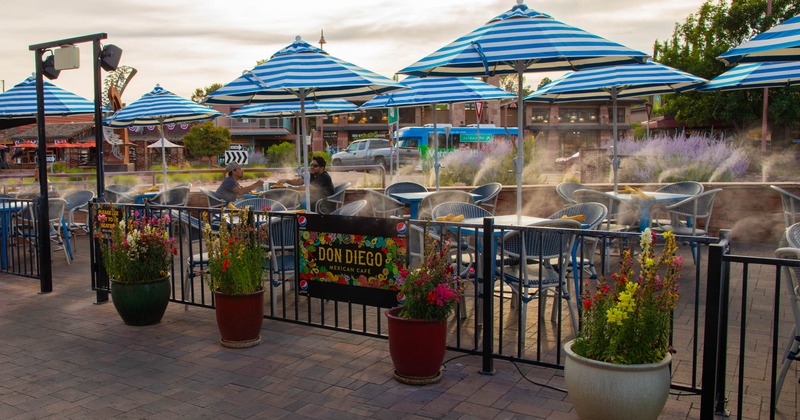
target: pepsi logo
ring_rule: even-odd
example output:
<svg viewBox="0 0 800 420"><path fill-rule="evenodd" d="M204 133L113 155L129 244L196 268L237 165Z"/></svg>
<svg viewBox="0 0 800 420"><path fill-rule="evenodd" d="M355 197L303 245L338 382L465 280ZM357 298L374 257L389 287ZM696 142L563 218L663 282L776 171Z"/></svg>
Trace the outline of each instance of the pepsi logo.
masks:
<svg viewBox="0 0 800 420"><path fill-rule="evenodd" d="M307 280L301 280L299 284L300 290L303 291L307 291L309 285Z"/></svg>
<svg viewBox="0 0 800 420"><path fill-rule="evenodd" d="M398 222L396 226L396 228L397 232L401 234L405 234L407 230L407 226L405 222Z"/></svg>
<svg viewBox="0 0 800 420"><path fill-rule="evenodd" d="M306 226L307 222L307 218L304 216L299 216L298 218L298 222L299 226L304 227Z"/></svg>

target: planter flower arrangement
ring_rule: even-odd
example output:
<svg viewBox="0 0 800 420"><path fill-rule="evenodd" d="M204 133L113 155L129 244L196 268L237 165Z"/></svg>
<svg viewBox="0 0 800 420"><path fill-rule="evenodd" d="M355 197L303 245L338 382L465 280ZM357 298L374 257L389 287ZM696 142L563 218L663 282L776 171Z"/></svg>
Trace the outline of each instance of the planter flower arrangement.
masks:
<svg viewBox="0 0 800 420"><path fill-rule="evenodd" d="M116 222L108 236L103 235L98 227L96 236L101 239L109 239L99 241L100 246L106 271L111 278L127 283L140 283L163 277L169 276L173 260L173 255L177 255L174 238L170 238L167 229L170 222L170 215L165 215L161 218L150 218L142 215L136 210L133 218ZM98 214L97 219L100 225L109 222L108 216L104 214Z"/></svg>
<svg viewBox="0 0 800 420"><path fill-rule="evenodd" d="M395 369L394 376L396 380L405 384L420 385L438 382L441 377L441 367L446 351L446 321L463 297L464 287L462 279L457 276L448 256L450 247L448 242L440 243L428 236L425 241L424 260L419 268L410 271L401 269L400 278L394 283L398 288L398 299L403 305L386 311L388 322L389 350Z"/></svg>
<svg viewBox="0 0 800 420"><path fill-rule="evenodd" d="M139 326L159 323L165 312L170 298L170 273L173 262L173 256L177 254L174 238L170 238L168 231L170 220L169 214L159 218L147 217L136 211L131 219L125 220L117 220L115 211L109 211L112 216L102 213L97 216L96 238L102 253L104 267L111 280L110 290L113 303L120 316L126 324Z"/></svg>
<svg viewBox="0 0 800 420"><path fill-rule="evenodd" d="M203 237L208 255L208 284L214 295L216 318L221 337L220 344L226 347L237 348L253 347L261 342L260 333L264 315L264 268L268 255L262 245L265 241L264 233L267 230L258 228L249 207L241 210L223 211L218 229L213 229L207 212L203 214Z"/></svg>
<svg viewBox="0 0 800 420"><path fill-rule="evenodd" d="M424 260L419 268L411 270L404 269L400 271L400 279L395 284L399 291L398 300L402 302L402 308L399 312L400 316L407 319L446 321L462 298L464 289L463 280L456 275L453 266L448 260L449 241L442 244L430 238L425 242L425 251Z"/></svg>
<svg viewBox="0 0 800 420"><path fill-rule="evenodd" d="M638 274L634 267L634 260L630 249L623 251L619 271L611 276L612 284L602 277L593 292L587 287L581 299L582 309L582 327L575 339L566 344L565 378L570 399L580 417L597 419L610 418L657 418L666 403L670 384L669 366L672 352L669 341L672 323L672 314L678 299L678 281L683 258L677 254L676 237L670 232L664 232L664 250L657 256L654 249L657 237L649 228L642 233L640 241L641 252L638 256ZM612 390L619 391L619 395L612 398Z"/></svg>
<svg viewBox="0 0 800 420"><path fill-rule="evenodd" d="M231 220L238 219L236 223L221 222L217 230L213 229L206 212L203 216L204 223L203 228L204 241L208 255L208 270L209 276L208 283L211 290L232 295L236 295L253 293L262 289L264 284L263 275L266 255L265 248L261 246L260 234L265 230L255 228L252 222L252 213L249 208L224 212L223 220Z"/></svg>

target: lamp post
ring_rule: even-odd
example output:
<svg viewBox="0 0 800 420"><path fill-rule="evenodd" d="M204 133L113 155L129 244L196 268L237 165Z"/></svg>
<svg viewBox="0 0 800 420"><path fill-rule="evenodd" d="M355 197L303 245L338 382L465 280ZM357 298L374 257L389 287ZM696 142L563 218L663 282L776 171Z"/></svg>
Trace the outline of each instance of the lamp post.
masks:
<svg viewBox="0 0 800 420"><path fill-rule="evenodd" d="M29 50L34 52L36 73L37 119L38 144L37 149L37 167L40 184L40 194L37 200L38 233L40 280L40 293L52 292L52 275L48 212L48 192L46 166L46 140L43 74L46 69L49 78L57 78L60 69L51 67L54 63L48 56L47 64L42 59L46 50L58 47L71 47L78 43L93 42L94 104L95 141L97 153L97 202L104 202L103 134L102 126L101 67L107 70L116 70L122 50L113 45L108 45L101 49L100 41L107 38L107 33L95 34L30 45ZM97 266L92 272L97 273L96 282L98 287L97 302L108 301L108 278L100 262L99 253L95 259Z"/></svg>

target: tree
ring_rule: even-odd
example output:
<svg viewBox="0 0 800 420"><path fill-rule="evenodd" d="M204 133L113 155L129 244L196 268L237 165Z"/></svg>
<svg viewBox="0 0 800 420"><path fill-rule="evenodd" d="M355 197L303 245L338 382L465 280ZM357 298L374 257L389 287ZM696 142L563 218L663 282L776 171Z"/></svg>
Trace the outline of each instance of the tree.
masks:
<svg viewBox="0 0 800 420"><path fill-rule="evenodd" d="M204 88L197 88L191 97L191 100L197 103L202 103L207 97L211 93L221 88L223 84L217 83L213 83L213 84Z"/></svg>
<svg viewBox="0 0 800 420"><path fill-rule="evenodd" d="M509 92L517 94L518 90L518 77L516 74L502 75L499 82L501 88ZM523 85L523 98L533 93L533 89L528 85Z"/></svg>
<svg viewBox="0 0 800 420"><path fill-rule="evenodd" d="M683 24L676 24L672 38L663 42L655 41L653 60L711 80L729 69L716 57L755 35L800 12L800 7L795 0L773 0L772 15L766 17L766 3L762 0L741 0L730 3L725 0L708 1L704 3L696 13L689 16ZM679 95L669 95L660 113L674 115L676 120L692 127L728 124L740 130L753 122L761 119L763 98L761 89L713 93L683 93ZM769 119L780 124L796 124L800 119L800 91L796 88L770 89Z"/></svg>
<svg viewBox="0 0 800 420"><path fill-rule="evenodd" d="M218 155L222 154L230 148L231 133L227 128L214 126L212 122L209 121L202 124L194 126L183 138L184 145L189 153L193 156L199 158L207 157L209 160L209 166L213 166L213 158Z"/></svg>

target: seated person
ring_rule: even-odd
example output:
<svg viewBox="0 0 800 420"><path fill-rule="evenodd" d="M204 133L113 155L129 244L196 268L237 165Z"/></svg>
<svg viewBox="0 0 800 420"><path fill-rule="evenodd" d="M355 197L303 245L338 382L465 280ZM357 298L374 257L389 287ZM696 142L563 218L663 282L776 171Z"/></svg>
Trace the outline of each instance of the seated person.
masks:
<svg viewBox="0 0 800 420"><path fill-rule="evenodd" d="M235 201L240 197L248 193L254 189L263 187L264 182L260 180L253 183L248 186L242 186L239 182L243 176L243 170L241 165L232 161L226 165L227 176L223 181L216 191L217 196L229 203Z"/></svg>
<svg viewBox="0 0 800 420"><path fill-rule="evenodd" d="M320 156L313 156L312 162L309 166L309 173L310 179L309 188L310 192L311 206L315 205L317 201L333 194L334 188L331 176L326 171L326 162L324 158ZM303 176L291 179L282 179L277 182L297 186L304 185ZM315 209L304 206L311 211L317 211Z"/></svg>

